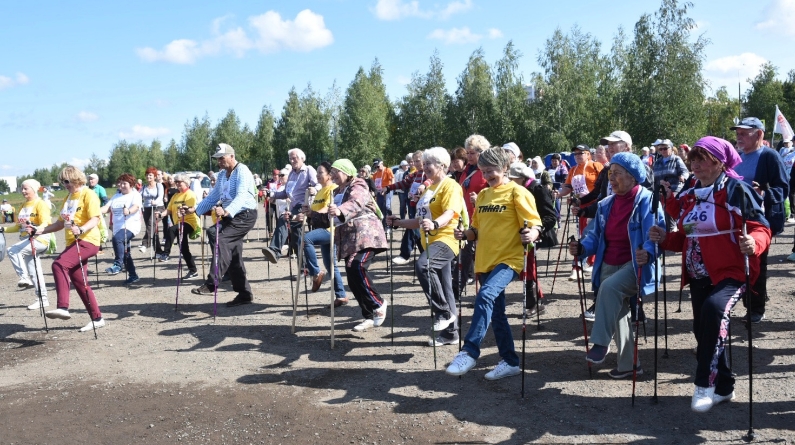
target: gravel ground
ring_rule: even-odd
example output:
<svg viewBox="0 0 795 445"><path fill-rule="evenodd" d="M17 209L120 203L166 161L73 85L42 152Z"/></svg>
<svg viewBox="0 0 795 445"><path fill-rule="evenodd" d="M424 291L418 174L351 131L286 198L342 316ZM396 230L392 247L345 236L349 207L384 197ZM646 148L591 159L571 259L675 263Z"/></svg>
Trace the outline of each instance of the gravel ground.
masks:
<svg viewBox="0 0 795 445"><path fill-rule="evenodd" d="M222 305L235 295L227 284L219 292L216 318L212 297L191 295L189 289L202 283L197 278L182 284L179 309L174 309L178 260L157 265L157 282L153 282L149 254L134 253L142 281L126 289L123 275L98 274L97 297L108 324L96 334L76 332L89 318L73 291L71 321L49 320L49 334L38 312L24 309L35 298L32 290L16 291L16 276L7 259L0 266L0 281L7 289L0 300L0 416L0 442L7 444L61 443L265 443L269 444L516 443L740 443L749 427L747 330L738 318L733 323L733 357L737 399L699 416L689 410L695 364L688 292L678 313L679 255L667 255L668 356L665 352L662 289L660 305L657 400L654 404L654 319L648 320L639 351L645 374L638 379L634 409L631 380L613 380L606 374L615 364L615 353L590 373L586 366L576 282L567 281L569 266L561 265L553 294L549 292L558 250L552 251L553 264L546 270L547 251L539 251L541 284L550 303L538 327L534 319L527 325L525 395L521 398L522 378L514 377L490 383L482 376L499 361L492 334L487 335L477 367L461 378L448 377L442 370L458 351L454 345L433 349L425 345L430 331L427 305L408 265L394 268L394 337L388 319L384 326L359 334L351 331L361 316L355 303L336 310L335 349L329 345L329 282L308 297L309 312L301 295L294 334L292 330L292 299L287 260L268 268L260 253L265 230L254 229L245 250L247 271L255 293L255 304L232 308ZM790 226L771 248L768 318L754 329L753 419L757 443L795 444L795 306L791 264L784 261L794 243ZM518 351L522 348L521 284L509 286L509 314ZM371 268L378 290L390 297L390 278L383 253ZM472 315L473 285L464 299L465 330ZM55 300L50 267L53 257L43 258L51 301ZM99 259L100 272L113 261L108 249ZM738 304L734 316L741 317L746 311ZM200 243L192 242L192 252L200 253ZM653 302L644 307L653 318ZM94 263L89 278L95 285Z"/></svg>

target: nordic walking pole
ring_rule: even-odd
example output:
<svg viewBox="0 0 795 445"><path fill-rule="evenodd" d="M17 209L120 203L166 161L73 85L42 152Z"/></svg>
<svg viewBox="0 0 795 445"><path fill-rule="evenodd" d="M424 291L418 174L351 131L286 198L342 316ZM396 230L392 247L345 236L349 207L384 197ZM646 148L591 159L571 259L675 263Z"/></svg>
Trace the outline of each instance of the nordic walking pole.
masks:
<svg viewBox="0 0 795 445"><path fill-rule="evenodd" d="M206 230L205 225L206 223L204 214L202 215L201 226L202 230L201 235L201 257L202 277L206 279L205 268L205 234Z"/></svg>
<svg viewBox="0 0 795 445"><path fill-rule="evenodd" d="M681 313L681 305L682 301L683 287L682 283L680 283L679 299L679 303L678 308L675 312L677 313Z"/></svg>
<svg viewBox="0 0 795 445"><path fill-rule="evenodd" d="M129 272L126 263L128 255L130 257L129 248L129 242L127 236L127 230L126 226L127 222L127 214L124 214L124 224L122 230L124 230L124 239L125 245L124 243L125 248L124 255L122 260L125 271L125 283L129 278ZM122 214L126 208L125 206L122 210Z"/></svg>
<svg viewBox="0 0 795 445"><path fill-rule="evenodd" d="M304 254L305 240L305 235L304 233L306 225L306 213L304 216L301 227L301 244L299 254L299 269L304 278L305 292L306 316L308 320L309 318L308 292L306 266L305 263L306 259ZM305 198L304 202L307 207L311 206L314 200L314 195L310 194L310 188L308 187L305 193Z"/></svg>
<svg viewBox="0 0 795 445"><path fill-rule="evenodd" d="M537 308L536 312L537 324L537 331L543 330L540 322L541 302L544 298L540 283L538 276L536 251L537 250L534 245L533 250L534 255L533 258L533 270L535 287L536 295L536 302Z"/></svg>
<svg viewBox="0 0 795 445"><path fill-rule="evenodd" d="M576 271L577 273L577 278L578 294L581 311L581 316L586 353L586 356L589 352L589 343L587 330L587 326L584 315L585 311L585 291L584 293L585 286L583 282L584 274L582 271L582 262L575 254L573 261L573 266L577 267L579 263L580 269ZM570 242L577 242L578 250L581 245L579 240L572 234L569 239ZM592 378L592 369L591 362L586 361L589 373L589 378Z"/></svg>
<svg viewBox="0 0 795 445"><path fill-rule="evenodd" d="M335 229L334 218L329 215L329 219L330 225L329 224L330 238L330 261L331 265L330 278L331 289L330 322L330 339L331 349L334 349L334 329L335 305L334 305L336 296L335 293L334 279L336 267L336 256L334 242L334 236ZM333 202L330 198L329 203Z"/></svg>
<svg viewBox="0 0 795 445"><path fill-rule="evenodd" d="M658 403L657 389L658 383L658 322L659 314L658 310L659 302L659 288L660 278L656 262L659 254L659 248L657 243L654 243L654 250L653 254L655 263L653 267L655 278L654 330L654 390L652 399L652 403ZM660 199L659 193L654 193L652 201L652 213L654 217L656 217L659 209ZM641 292L641 282L639 279L638 284L638 296ZM640 265L638 270L642 270ZM664 193L664 188L661 189Z"/></svg>
<svg viewBox="0 0 795 445"><path fill-rule="evenodd" d="M84 290L87 294L89 289L87 282L86 273L83 267L82 259L80 251L79 242L79 238L75 235L75 244L79 261L81 273L83 280ZM95 339L98 339L96 331L96 328L93 317L92 317L89 309L89 316L91 320L93 331L94 331ZM71 223L68 229L71 230ZM86 303L88 304L90 310L90 303Z"/></svg>
<svg viewBox="0 0 795 445"><path fill-rule="evenodd" d="M632 407L634 407L635 397L635 391L637 378L638 340L640 318L640 314L642 306L642 301L641 292L642 288L641 284L642 280L642 267L639 266L637 274L638 292L637 296L636 309L635 334L634 342L633 361L632 397ZM642 245L637 248L642 249ZM645 322L644 324L644 330L645 328Z"/></svg>
<svg viewBox="0 0 795 445"><path fill-rule="evenodd" d="M36 232L36 228L29 224L29 226L33 227L33 233L30 234L29 239L33 258L34 268L34 273L36 274L37 294L39 300L40 312L44 319L45 327L45 332L48 333L49 331L48 327L47 318L44 314L44 309L42 291L42 283L39 279L39 269L38 264L39 260L37 256L35 245L34 236Z"/></svg>
<svg viewBox="0 0 795 445"><path fill-rule="evenodd" d="M218 262L219 252L219 234L220 218L216 211L215 220L216 218L215 227L215 233L216 233L214 249L214 311L213 315L215 323L217 314L217 295L219 284L221 279L219 276L219 266ZM215 207L222 207L222 201L218 201Z"/></svg>
<svg viewBox="0 0 795 445"><path fill-rule="evenodd" d="M461 333L463 320L462 315L462 304L463 296L466 291L466 281L462 281L463 277L462 254L464 247L462 247L462 240L459 240L459 250L457 266L458 272L458 289L459 293L458 298L458 302L459 308L458 312L459 320L458 318L459 352L462 350L462 338ZM458 224L458 230L463 233L463 218L459 215Z"/></svg>
<svg viewBox="0 0 795 445"><path fill-rule="evenodd" d="M556 262L555 270L553 276L553 280L552 285L550 291L551 294L554 293L554 288L560 263L561 254L565 243L562 242L559 249L558 256ZM566 219L564 224L563 235L563 240L567 239L569 224L570 217L571 213L571 206L569 205L567 209L567 214Z"/></svg>
<svg viewBox="0 0 795 445"><path fill-rule="evenodd" d="M668 342L668 325L667 302L667 290L666 267L666 256L664 248L662 254L662 270L661 277L663 288L663 302L664 324L664 352L662 357L665 359L669 359ZM660 193L662 196L660 199L665 196L665 189L663 185L660 185ZM656 245L655 243L655 249L657 249ZM656 378L656 371L655 376Z"/></svg>
<svg viewBox="0 0 795 445"><path fill-rule="evenodd" d="M390 311L391 319L391 345L394 346L394 283L393 278L394 272L391 263L393 256L392 247L393 249L393 233L395 229L394 225L389 232L389 246L387 258L387 263L391 265L389 266L390 284L390 305L393 309Z"/></svg>
<svg viewBox="0 0 795 445"><path fill-rule="evenodd" d="M429 232L423 230L425 241L425 249L427 269L426 270L426 277L428 284L428 295L432 326L432 339L434 359L434 369L437 369L436 337L435 322L433 312L433 304L431 296L432 287L431 274L431 261L429 247Z"/></svg>
<svg viewBox="0 0 795 445"><path fill-rule="evenodd" d="M749 380L749 429L746 438L749 442L755 438L753 425L753 331L751 319L752 308L750 274L749 257L745 253L744 258L745 284L745 295L748 306L746 317L747 317L746 323L748 328L749 341L748 346ZM744 237L748 237L747 230L747 218L745 213L746 197L743 192L741 209L742 221L742 232Z"/></svg>
<svg viewBox="0 0 795 445"><path fill-rule="evenodd" d="M151 235L150 246L151 247L150 254L150 258L152 263L153 279L153 286L157 285L156 284L156 277L155 254L156 249L155 245L156 241L155 226L155 219L156 221L155 213L155 209L154 205L150 205L150 231Z"/></svg>
<svg viewBox="0 0 795 445"><path fill-rule="evenodd" d="M300 276L303 272L301 262L302 252L296 252L296 265L297 269L295 278L296 283L293 296L293 312L291 333L295 334L298 300L300 293ZM292 225L288 220L288 255L293 246L291 233ZM292 266L290 261L291 289L293 291L292 282ZM301 230L300 236L303 240L303 229ZM289 217L292 218L292 213ZM301 226L303 228L303 226L303 222Z"/></svg>
<svg viewBox="0 0 795 445"><path fill-rule="evenodd" d="M527 295L527 278L528 248L529 244L524 246L523 247L523 267L522 278L523 276L522 285L522 300L523 304L522 311L522 367L521 390L521 397L524 398L525 394L525 365L526 343L526 337ZM525 219L522 231L526 230L528 227L528 221Z"/></svg>
<svg viewBox="0 0 795 445"><path fill-rule="evenodd" d="M183 232L184 216L184 212L186 207L182 206L184 207L180 209L183 213L180 214L180 217L178 231L178 244L180 256L178 262L178 272L176 292L175 301L175 312L178 308L178 304L179 292L181 283L182 267L182 246L184 233Z"/></svg>

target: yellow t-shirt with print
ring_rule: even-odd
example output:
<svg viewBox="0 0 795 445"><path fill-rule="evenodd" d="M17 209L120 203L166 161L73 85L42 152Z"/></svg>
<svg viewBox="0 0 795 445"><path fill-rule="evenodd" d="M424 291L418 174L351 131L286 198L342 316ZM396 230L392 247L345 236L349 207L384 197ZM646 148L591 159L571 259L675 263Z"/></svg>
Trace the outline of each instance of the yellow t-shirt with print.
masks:
<svg viewBox="0 0 795 445"><path fill-rule="evenodd" d="M463 192L459 184L451 178L445 177L440 183L431 185L425 192L417 204L418 213L418 219L422 211L421 207L423 206L427 194L432 193L430 201L427 205L430 209L431 215L422 217L434 220L440 216L449 209L454 211L454 215L447 225L436 230L430 231L429 242L433 243L438 241L442 242L452 249L456 256L459 252L459 242L454 237L454 231L458 223L458 219L464 206L463 197ZM423 249L427 249L425 242L425 235L421 234L420 236Z"/></svg>
<svg viewBox="0 0 795 445"><path fill-rule="evenodd" d="M327 207L332 199L333 195L333 191L337 189L338 186L335 183L330 185L322 188L316 195L312 204L310 208L313 212L317 212Z"/></svg>
<svg viewBox="0 0 795 445"><path fill-rule="evenodd" d="M100 217L100 201L98 196L90 188L83 186L79 191L69 195L65 202L62 210L59 216L59 220L64 221L65 224L70 221L74 224L81 226L94 217ZM98 225L79 236L81 239L98 247L101 243ZM65 232L66 245L69 246L75 242L75 238L71 230L67 229Z"/></svg>
<svg viewBox="0 0 795 445"><path fill-rule="evenodd" d="M541 226L542 222L537 211L534 198L530 192L512 181L505 184L484 189L478 194L473 215L472 226L478 230L478 234L475 261L475 273L488 273L500 264L505 264L518 273L522 273L524 258L524 249L519 233L527 220L528 227Z"/></svg>
<svg viewBox="0 0 795 445"><path fill-rule="evenodd" d="M27 227L26 221L33 225L39 231L50 224L52 220L49 207L41 198L36 198L30 201L26 201L20 209L17 215L17 222L12 226L6 229L7 232L19 231L20 235L20 239L28 239L28 235L24 228ZM43 235L37 235L37 240L45 245L49 243L50 233Z"/></svg>
<svg viewBox="0 0 795 445"><path fill-rule="evenodd" d="M168 207L168 211L170 214L172 222L176 224L180 221L178 211L181 206L195 207L197 203L196 197L193 191L188 189L184 192L180 192L172 196L169 201ZM184 219L185 223L189 225L194 231L199 225L199 221L198 216L194 213L190 213L185 215Z"/></svg>

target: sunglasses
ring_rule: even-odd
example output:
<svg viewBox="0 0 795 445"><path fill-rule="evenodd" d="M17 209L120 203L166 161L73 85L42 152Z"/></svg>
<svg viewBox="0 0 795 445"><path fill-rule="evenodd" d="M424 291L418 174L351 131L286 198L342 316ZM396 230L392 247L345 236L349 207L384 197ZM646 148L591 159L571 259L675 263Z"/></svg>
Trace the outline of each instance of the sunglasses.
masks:
<svg viewBox="0 0 795 445"><path fill-rule="evenodd" d="M69 185L70 183L70 181L68 180L62 179L60 182L65 185Z"/></svg>

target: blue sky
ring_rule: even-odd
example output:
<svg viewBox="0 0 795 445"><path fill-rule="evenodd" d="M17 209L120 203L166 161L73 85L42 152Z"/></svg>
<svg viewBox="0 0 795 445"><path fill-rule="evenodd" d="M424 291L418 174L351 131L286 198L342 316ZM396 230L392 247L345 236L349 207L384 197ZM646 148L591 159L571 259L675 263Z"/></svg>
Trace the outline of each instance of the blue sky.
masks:
<svg viewBox="0 0 795 445"><path fill-rule="evenodd" d="M402 96L413 72L426 73L432 52L438 49L450 93L471 52L481 46L492 64L510 39L524 55L519 67L526 78L539 69L536 61L540 48L557 27L566 32L576 25L598 38L607 49L619 25L630 35L640 15L658 10L659 1L573 1L565 2L449 0L432 1L382 0L239 1L141 1L131 2L83 1L0 2L0 123L0 176L17 176L63 161L82 166L93 153L106 159L112 146L122 138L132 141L179 140L186 120L206 114L216 123L231 108L253 128L263 105L270 105L278 116L291 86L302 92L308 83L324 96L335 81L344 92L359 66L368 67L377 56L384 69L387 90L392 99ZM706 50L705 73L715 88L724 84L735 97L739 78L744 92L748 87L744 79L754 76L763 62L772 60L782 78L795 67L795 0L763 0L754 4L737 0L695 1L690 15L711 43Z"/></svg>

